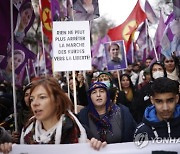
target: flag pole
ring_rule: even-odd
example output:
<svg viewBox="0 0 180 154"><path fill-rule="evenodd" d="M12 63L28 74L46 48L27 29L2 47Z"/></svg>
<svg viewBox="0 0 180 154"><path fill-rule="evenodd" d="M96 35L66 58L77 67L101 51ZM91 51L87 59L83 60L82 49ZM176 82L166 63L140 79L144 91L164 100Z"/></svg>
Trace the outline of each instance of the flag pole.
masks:
<svg viewBox="0 0 180 154"><path fill-rule="evenodd" d="M76 84L75 75L75 71L74 70L72 71L73 77L73 87L74 101L74 111L76 115L77 113L77 97Z"/></svg>
<svg viewBox="0 0 180 154"><path fill-rule="evenodd" d="M118 69L117 72L118 78L119 90L122 91L122 89L120 79L120 75Z"/></svg>
<svg viewBox="0 0 180 154"><path fill-rule="evenodd" d="M13 0L10 0L10 5L11 17L10 21L11 19L11 44L12 60L12 78L13 94L13 98L14 114L15 129L16 133L18 131L17 118L17 113L16 102L17 102L16 98L16 94L15 79L15 75L14 60L14 33L13 29L14 31L13 22Z"/></svg>
<svg viewBox="0 0 180 154"><path fill-rule="evenodd" d="M30 83L30 78L28 69L27 65L27 63L25 67L27 75L28 83Z"/></svg>
<svg viewBox="0 0 180 154"><path fill-rule="evenodd" d="M74 104L74 111L77 115L77 96L76 85L75 74L75 70L72 71L73 79L73 90ZM74 13L72 10L72 21L74 21Z"/></svg>
<svg viewBox="0 0 180 154"><path fill-rule="evenodd" d="M69 81L69 71L66 71L66 77L67 83L68 87L67 85L68 91L68 96L70 99L70 94Z"/></svg>

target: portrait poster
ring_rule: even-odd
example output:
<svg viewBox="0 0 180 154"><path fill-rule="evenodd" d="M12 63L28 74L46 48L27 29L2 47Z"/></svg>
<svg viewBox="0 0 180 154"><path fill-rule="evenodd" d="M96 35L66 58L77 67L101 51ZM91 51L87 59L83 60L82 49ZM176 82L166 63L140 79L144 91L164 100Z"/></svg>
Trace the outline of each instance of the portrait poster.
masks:
<svg viewBox="0 0 180 154"><path fill-rule="evenodd" d="M1 23L0 30L0 55L6 55L7 53L7 45L11 36L11 17L10 13L11 15L10 8L10 1L8 0L1 0L0 3L0 19ZM17 20L18 12L17 8L13 5L13 31L15 28Z"/></svg>
<svg viewBox="0 0 180 154"><path fill-rule="evenodd" d="M15 59L14 59L15 63L15 73L18 74L20 73L26 62L27 64L29 58L30 59L34 59L36 58L36 54L31 51L27 48L21 43L15 41L14 44L14 54L15 56L13 57L17 59ZM1 69L5 70L8 66L9 61L11 58L11 45L9 42L7 50L7 55L3 57L3 59L1 61L0 65L0 69ZM17 57L16 56L17 54ZM16 61L17 60L17 63Z"/></svg>
<svg viewBox="0 0 180 154"><path fill-rule="evenodd" d="M106 56L107 65L107 69L110 70L122 70L126 68L127 68L127 60L125 47L124 42L124 40L117 40L119 41L115 41L107 42L104 44Z"/></svg>
<svg viewBox="0 0 180 154"><path fill-rule="evenodd" d="M99 17L100 16L99 11L99 9L98 0L73 0L73 8L74 20L76 21L91 20L92 20Z"/></svg>
<svg viewBox="0 0 180 154"><path fill-rule="evenodd" d="M35 18L35 15L31 0L24 0L23 2L19 1L21 2L18 7L16 6L18 10L18 14L16 26L14 33L15 33L15 38L18 42L22 42L24 38L25 37L28 30L29 30L33 23Z"/></svg>
<svg viewBox="0 0 180 154"><path fill-rule="evenodd" d="M24 73L23 73L25 69L24 69L26 64L28 61L28 59L35 59L36 57L36 55L31 51L24 46L24 45L17 42L14 42L14 65L16 85L21 85L22 82L24 78ZM10 43L8 44L7 55L1 60L0 65L0 81L2 81L4 80L9 83L12 83L12 58L11 45ZM0 57L3 57L2 54Z"/></svg>

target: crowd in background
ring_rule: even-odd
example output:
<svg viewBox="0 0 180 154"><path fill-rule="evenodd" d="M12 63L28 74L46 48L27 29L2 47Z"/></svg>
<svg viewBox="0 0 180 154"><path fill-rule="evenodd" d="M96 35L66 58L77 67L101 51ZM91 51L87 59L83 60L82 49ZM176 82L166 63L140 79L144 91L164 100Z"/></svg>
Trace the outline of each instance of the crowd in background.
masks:
<svg viewBox="0 0 180 154"><path fill-rule="evenodd" d="M82 125L84 126L87 133L87 138L91 139L93 136L101 142L114 143L133 141L133 135L137 125L142 122L146 108L152 105L151 98L152 90L151 88L154 81L159 78L165 77L175 81L178 89L180 81L179 64L177 57L172 57L169 59L163 57L161 61L156 61L148 57L145 62L138 62L131 64L124 70L113 71L101 70L97 70L95 66L92 66L92 70L88 71L76 71L75 76L75 80L78 110L77 117ZM74 107L74 91L72 74L71 73L67 79L67 74L63 72L55 72L52 78L49 74L42 82L42 77L32 78L31 82L21 88L16 88L17 100L17 110L18 132L14 132L13 101L13 96L11 83L4 82L2 81L0 85L0 125L12 135L12 142L17 143L21 143L20 136L22 128L26 128L24 132L25 133L27 129L33 125L33 120L32 116L41 113L41 110L35 110L36 102L33 103L35 99L39 97L35 86L42 85L46 91L48 96L53 95L54 98L50 101L58 99L62 101L68 102L68 105L60 105L60 107L58 115L67 117L67 124L73 125L71 133L80 133L82 130L77 123L76 119L73 115ZM77 143L76 139L80 136L68 136L66 130L63 130L62 143ZM23 142L29 143L27 144L36 143L34 141L26 140L24 137ZM100 107L98 105L98 101L106 102ZM58 87L54 90L53 88L57 86L54 80L57 80ZM42 121L44 128L46 123L46 122ZM53 143L52 139L47 142ZM53 118L56 122L57 118ZM32 127L30 131L34 131ZM43 92L43 89L38 90ZM0 142L3 142L2 138ZM56 95L61 95L60 97ZM54 137L56 138L56 133Z"/></svg>

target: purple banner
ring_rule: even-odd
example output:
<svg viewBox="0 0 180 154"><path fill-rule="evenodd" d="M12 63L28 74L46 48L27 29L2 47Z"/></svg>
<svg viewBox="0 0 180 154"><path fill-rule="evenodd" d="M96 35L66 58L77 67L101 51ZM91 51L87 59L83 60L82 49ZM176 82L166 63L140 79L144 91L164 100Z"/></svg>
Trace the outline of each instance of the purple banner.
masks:
<svg viewBox="0 0 180 154"><path fill-rule="evenodd" d="M11 36L11 28L10 11L10 1L8 0L1 0L0 3L0 19L1 23L0 30L0 55L6 55L7 53L7 45ZM14 8L13 6L13 22L14 26L13 26L15 30L16 21L17 22L18 11L15 6Z"/></svg>
<svg viewBox="0 0 180 154"><path fill-rule="evenodd" d="M15 37L18 42L22 42L28 30L29 30L33 23L35 18L35 16L31 1L32 0L24 0L19 9L19 12L17 20L16 28L14 34L15 32Z"/></svg>
<svg viewBox="0 0 180 154"><path fill-rule="evenodd" d="M99 17L100 16L99 13L99 9L98 0L92 0L88 1L84 0L73 0L73 4L74 16L74 20L80 21L87 20L92 20Z"/></svg>

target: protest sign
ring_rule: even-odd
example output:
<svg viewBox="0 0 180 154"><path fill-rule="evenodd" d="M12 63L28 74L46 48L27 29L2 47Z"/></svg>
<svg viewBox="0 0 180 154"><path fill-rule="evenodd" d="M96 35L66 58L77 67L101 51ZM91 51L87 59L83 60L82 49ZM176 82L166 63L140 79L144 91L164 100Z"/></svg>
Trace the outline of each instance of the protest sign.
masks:
<svg viewBox="0 0 180 154"><path fill-rule="evenodd" d="M127 61L125 49L124 40L119 40L117 41L113 41L104 43L106 56L107 62L107 66L108 70L122 70L126 68L127 68Z"/></svg>
<svg viewBox="0 0 180 154"><path fill-rule="evenodd" d="M57 154L62 153L70 154L74 153L83 154L153 154L151 153L156 151L173 152L180 152L179 143L171 143L159 142L159 140L157 144L157 142L155 143L151 142L144 147L143 148L139 148L134 142L120 143L113 144L109 144L105 147L101 149L100 150L100 151L95 150L91 147L89 143L73 144L69 144L47 145L13 145L12 152L9 154L37 154L41 153L46 154Z"/></svg>
<svg viewBox="0 0 180 154"><path fill-rule="evenodd" d="M89 22L87 21L66 21L62 22L53 22L53 53L54 71L64 71L83 70L91 70L91 60L90 39L90 35Z"/></svg>

